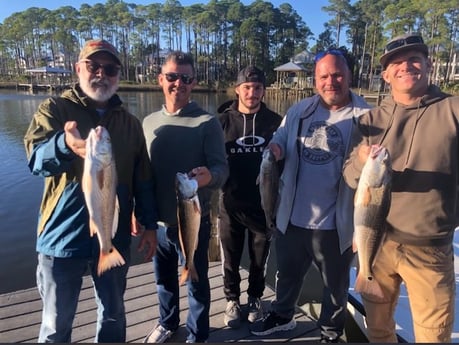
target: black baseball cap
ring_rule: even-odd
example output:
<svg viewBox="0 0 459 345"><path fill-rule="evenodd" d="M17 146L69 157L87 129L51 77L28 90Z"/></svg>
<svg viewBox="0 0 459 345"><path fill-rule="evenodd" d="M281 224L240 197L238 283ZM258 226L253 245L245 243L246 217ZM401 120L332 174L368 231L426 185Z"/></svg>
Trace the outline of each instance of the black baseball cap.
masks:
<svg viewBox="0 0 459 345"><path fill-rule="evenodd" d="M236 86L237 86L243 83L250 82L258 82L262 83L265 88L266 79L263 71L258 68L255 66L247 66L238 73L237 81L236 82Z"/></svg>

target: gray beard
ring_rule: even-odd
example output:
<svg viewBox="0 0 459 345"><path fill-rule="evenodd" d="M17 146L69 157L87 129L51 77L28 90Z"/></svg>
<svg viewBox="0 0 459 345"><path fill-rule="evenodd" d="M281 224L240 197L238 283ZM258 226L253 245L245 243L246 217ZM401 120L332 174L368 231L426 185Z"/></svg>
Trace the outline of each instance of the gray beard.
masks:
<svg viewBox="0 0 459 345"><path fill-rule="evenodd" d="M118 88L119 82L117 81L111 85L107 82L103 82L105 86L91 86L98 83L93 80L84 82L80 80L80 86L82 90L88 97L97 102L105 102L109 100L115 93Z"/></svg>

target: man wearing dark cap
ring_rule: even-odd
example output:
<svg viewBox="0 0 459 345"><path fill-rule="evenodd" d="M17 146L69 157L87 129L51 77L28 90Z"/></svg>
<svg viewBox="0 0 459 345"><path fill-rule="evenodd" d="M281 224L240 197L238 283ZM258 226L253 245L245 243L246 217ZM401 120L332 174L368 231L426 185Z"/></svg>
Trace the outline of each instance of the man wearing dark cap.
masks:
<svg viewBox="0 0 459 345"><path fill-rule="evenodd" d="M457 184L459 177L459 147L458 143L459 121L459 97L452 97L444 93L435 85L429 85L428 78L432 66L428 56L428 47L419 34L409 34L390 39L380 60L383 69L382 76L390 86L391 94L382 101L381 105L360 118L358 127L361 141L352 154L344 169L344 176L349 185L355 188L372 145L381 145L388 150L392 161L393 177L390 209L384 226L385 238L372 268L373 278L381 287L382 297L375 296L368 291L362 291L362 298L365 308L369 340L376 343L397 342L394 314L400 293L400 284L405 283L410 303L415 342L440 343L451 342L451 334L454 321L455 289L454 255L452 243L456 224Z"/></svg>
<svg viewBox="0 0 459 345"><path fill-rule="evenodd" d="M39 215L36 249L38 253L37 284L43 303L42 319L38 342L71 342L72 325L76 310L83 276L88 270L92 276L97 304L97 320L95 342L122 343L126 341L126 319L123 298L126 286L126 276L130 262L131 216L134 210L138 222L144 227L139 249L147 249L146 258L150 259L155 254L157 221L149 160L141 122L123 107L120 99L115 93L119 84L121 62L117 50L106 40L90 40L82 49L75 67L79 81L69 90L64 91L59 97L51 97L41 103L32 120L24 139L31 173L45 178L45 188ZM98 235L91 236L89 216L82 188L82 178L86 155L86 139L90 130L98 126L104 127L110 135L117 179L116 188L119 207L117 229L111 243L123 258L124 264L109 269L100 275L97 271L100 253ZM103 179L93 179L93 185ZM131 230L137 232L137 227Z"/></svg>
<svg viewBox="0 0 459 345"><path fill-rule="evenodd" d="M265 91L265 76L263 71L254 66L248 66L238 73L235 90L238 99L223 104L218 110L220 121L224 131L226 151L230 170L230 175L222 189L222 195L220 199L220 237L222 253L224 291L227 301L227 306L224 318L224 323L231 328L238 328L241 322L240 289L241 278L239 273L239 269L245 241L245 232L247 228L249 258L250 256L248 296L248 319L250 323L262 316L261 301L265 286L265 267L269 252L271 233L267 227L263 210L261 206L259 189L256 182L259 173L263 150L282 120L281 116L270 110L262 101Z"/></svg>

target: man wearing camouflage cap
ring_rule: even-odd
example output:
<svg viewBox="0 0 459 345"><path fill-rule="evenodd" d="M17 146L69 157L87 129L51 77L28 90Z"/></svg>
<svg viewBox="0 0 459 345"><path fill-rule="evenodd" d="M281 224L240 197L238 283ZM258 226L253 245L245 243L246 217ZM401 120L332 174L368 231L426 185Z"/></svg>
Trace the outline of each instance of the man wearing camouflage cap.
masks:
<svg viewBox="0 0 459 345"><path fill-rule="evenodd" d="M131 216L134 209L138 222L147 229L143 231L139 247L147 249L146 256L150 260L156 250L156 217L148 155L140 121L123 107L120 99L115 93L118 87L121 62L116 48L105 40L90 40L84 46L75 65L79 82L58 97L52 97L42 102L34 115L24 139L31 172L45 178L45 189L40 209L36 249L38 253L37 284L43 303L42 319L38 342L71 342L72 325L76 310L83 276L88 269L92 276L97 304L97 321L95 342L106 342L121 343L126 341L126 321L123 296L126 288L126 276L130 262ZM97 236L90 236L88 211L82 189L82 177L86 153L85 139L91 129L101 125L109 132L116 168L117 182L116 187L119 209L118 226L112 242L124 260L125 264L110 269L102 274L97 273L100 250Z"/></svg>

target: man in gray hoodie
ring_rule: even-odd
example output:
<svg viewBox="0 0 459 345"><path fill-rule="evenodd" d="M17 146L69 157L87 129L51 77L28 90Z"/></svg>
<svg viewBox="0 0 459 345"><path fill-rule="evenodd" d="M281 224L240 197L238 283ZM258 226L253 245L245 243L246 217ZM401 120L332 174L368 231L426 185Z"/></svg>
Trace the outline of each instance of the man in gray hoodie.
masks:
<svg viewBox="0 0 459 345"><path fill-rule="evenodd" d="M344 176L349 185L355 188L372 145L383 145L390 153L393 168L391 204L384 228L386 237L372 268L373 278L382 287L383 297L376 297L367 292L362 292L362 299L365 307L368 333L371 342L397 342L394 313L400 292L400 283L405 282L409 298L416 342L451 342L451 334L454 320L455 286L454 257L452 242L456 221L456 215L459 147L458 142L459 122L459 97L449 97L427 81L432 64L428 58L428 47L419 34L409 34L397 37L388 42L380 61L383 68L382 76L391 88L391 95L385 98L381 105L360 118L358 129L361 136L361 144L355 149L345 167Z"/></svg>

